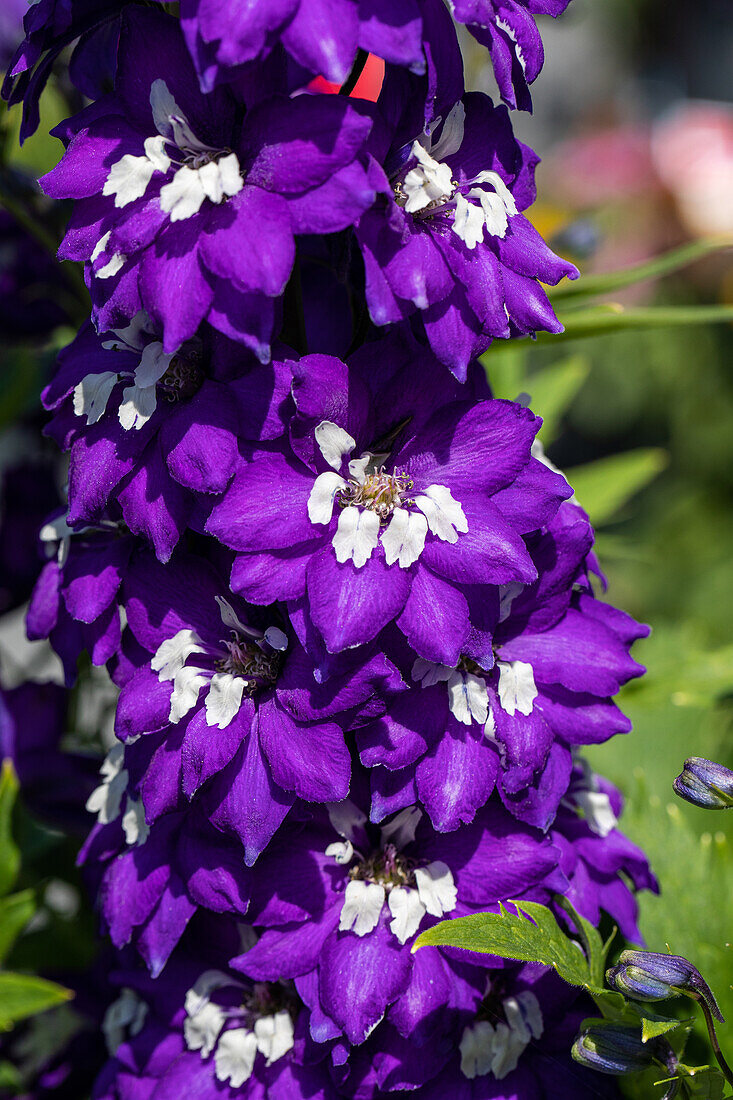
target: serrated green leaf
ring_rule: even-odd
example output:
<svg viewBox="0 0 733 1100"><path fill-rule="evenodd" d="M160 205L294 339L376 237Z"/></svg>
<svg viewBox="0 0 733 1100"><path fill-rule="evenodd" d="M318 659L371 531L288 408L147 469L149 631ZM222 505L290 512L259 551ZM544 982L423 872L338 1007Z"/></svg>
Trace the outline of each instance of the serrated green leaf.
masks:
<svg viewBox="0 0 733 1100"><path fill-rule="evenodd" d="M57 984L35 976L8 972L0 972L0 1030L8 1030L17 1022L70 1000L73 995L70 991Z"/></svg>
<svg viewBox="0 0 733 1100"><path fill-rule="evenodd" d="M575 301L612 293L618 290L673 273L711 254L731 247L732 242L728 239L711 238L686 244L647 261L619 270L602 274L584 276L573 282L564 281L560 286L549 291L553 304L562 302L563 307Z"/></svg>
<svg viewBox="0 0 733 1100"><path fill-rule="evenodd" d="M705 1100L723 1100L726 1087L726 1082L720 1070L713 1066L691 1067L681 1064L677 1068L675 1076L666 1078L663 1083L668 1083L675 1080L680 1080L683 1085L685 1096Z"/></svg>
<svg viewBox="0 0 733 1100"><path fill-rule="evenodd" d="M545 446L549 446L558 435L561 418L569 409L589 374L591 365L589 360L582 356L577 355L557 362L531 375L525 384L530 394L532 410L543 418L543 424L538 436Z"/></svg>
<svg viewBox="0 0 733 1100"><path fill-rule="evenodd" d="M593 525L601 525L611 520L633 496L652 481L668 464L667 452L657 448L640 448L636 450L611 456L565 471L568 481L575 490L577 501L587 511Z"/></svg>
<svg viewBox="0 0 733 1100"><path fill-rule="evenodd" d="M29 889L0 900L0 962L4 961L18 936L35 912L36 904L34 891Z"/></svg>
<svg viewBox="0 0 733 1100"><path fill-rule="evenodd" d="M557 902L567 913L581 937L585 950L590 976L590 982L595 986L602 989L604 985L607 953L616 931L610 937L605 945L597 929L585 918L578 913L567 898L563 896L557 896Z"/></svg>
<svg viewBox="0 0 733 1100"><path fill-rule="evenodd" d="M425 946L450 946L520 961L537 962L554 968L562 979L572 985L588 988L593 985L587 961L578 944L567 937L548 908L540 904L526 901L511 901L517 909L517 915L510 912L502 905L499 913L480 913L441 922L420 935L413 946L413 952Z"/></svg>
<svg viewBox="0 0 733 1100"><path fill-rule="evenodd" d="M6 894L12 887L16 879L20 865L20 852L12 837L12 813L18 791L19 784L11 760L5 759L0 772L0 897Z"/></svg>

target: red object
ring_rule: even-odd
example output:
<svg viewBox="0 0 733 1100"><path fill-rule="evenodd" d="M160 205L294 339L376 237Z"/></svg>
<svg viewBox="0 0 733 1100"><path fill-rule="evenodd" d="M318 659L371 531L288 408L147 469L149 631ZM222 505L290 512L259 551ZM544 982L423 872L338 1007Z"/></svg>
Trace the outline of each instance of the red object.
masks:
<svg viewBox="0 0 733 1100"><path fill-rule="evenodd" d="M375 55L369 54L363 70L350 95L355 98L360 98L374 102L376 101L380 93L384 77L385 65L383 60ZM308 91L316 93L329 94L338 94L340 85L327 81L323 76L318 76L312 80L308 86Z"/></svg>

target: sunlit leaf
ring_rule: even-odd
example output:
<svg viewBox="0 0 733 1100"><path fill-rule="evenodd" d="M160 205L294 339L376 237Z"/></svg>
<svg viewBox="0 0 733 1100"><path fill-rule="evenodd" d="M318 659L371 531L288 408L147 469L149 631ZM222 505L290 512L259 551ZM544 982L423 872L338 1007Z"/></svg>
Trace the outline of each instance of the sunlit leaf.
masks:
<svg viewBox="0 0 733 1100"><path fill-rule="evenodd" d="M543 418L543 424L539 436L545 446L549 446L558 434L561 420L572 404L578 392L585 382L590 371L590 361L582 356L573 356L555 363L532 375L526 383L531 399L531 409Z"/></svg>
<svg viewBox="0 0 733 1100"><path fill-rule="evenodd" d="M17 876L20 864L20 854L17 846L13 841L11 829L12 823L12 813L18 791L18 781L11 760L5 759L0 772L0 898L12 888Z"/></svg>
<svg viewBox="0 0 733 1100"><path fill-rule="evenodd" d="M34 891L29 889L6 897L0 901L0 962L4 961L12 947L16 939L33 915L36 907L35 895Z"/></svg>
<svg viewBox="0 0 733 1100"><path fill-rule="evenodd" d="M35 976L0 971L0 1030L8 1030L17 1022L68 1001L73 995L70 991L57 984Z"/></svg>

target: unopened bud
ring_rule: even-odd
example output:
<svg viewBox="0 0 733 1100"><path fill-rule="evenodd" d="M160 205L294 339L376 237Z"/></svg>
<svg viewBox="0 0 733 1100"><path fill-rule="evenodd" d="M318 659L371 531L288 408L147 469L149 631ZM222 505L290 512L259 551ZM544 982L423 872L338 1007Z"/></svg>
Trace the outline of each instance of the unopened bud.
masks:
<svg viewBox="0 0 733 1100"><path fill-rule="evenodd" d="M721 809L733 807L733 771L715 762L703 758L693 757L686 760L682 773L673 781L673 787L676 794L687 801L702 808Z"/></svg>
<svg viewBox="0 0 733 1100"><path fill-rule="evenodd" d="M724 1021L712 992L696 968L682 956L627 950L621 953L617 965L607 971L606 977L610 986L629 997L642 1001L656 1001L683 995L687 995L705 1003L710 1011L720 1022Z"/></svg>
<svg viewBox="0 0 733 1100"><path fill-rule="evenodd" d="M572 1050L574 1060L587 1067L605 1074L617 1076L638 1072L649 1067L655 1059L655 1047L651 1044L642 1044L640 1028L614 1024L600 1023L589 1025L583 1029L575 1041Z"/></svg>

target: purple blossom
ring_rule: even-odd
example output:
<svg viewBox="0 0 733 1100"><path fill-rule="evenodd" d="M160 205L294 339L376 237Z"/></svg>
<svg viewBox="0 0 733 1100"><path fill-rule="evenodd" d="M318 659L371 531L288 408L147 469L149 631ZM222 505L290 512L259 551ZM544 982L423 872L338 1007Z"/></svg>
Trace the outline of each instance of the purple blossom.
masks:
<svg viewBox="0 0 733 1100"><path fill-rule="evenodd" d="M60 128L69 145L61 163L42 180L47 194L78 200L59 255L64 259L85 260L98 330L121 328L143 308L163 331L163 351L169 355L194 336L202 320L253 349L264 362L269 358L275 303L288 281L295 253L294 233L334 233L351 225L374 200L374 192L359 157L373 123L346 99L331 96L269 97L241 116L244 106L226 87L201 95L177 20L155 11L131 8L122 17L115 96L100 101Z"/></svg>
<svg viewBox="0 0 733 1100"><path fill-rule="evenodd" d="M56 374L43 393L44 405L56 413L46 431L70 454L68 519L71 524L96 522L113 500L118 500L125 523L132 532L150 540L160 560L168 560L184 529L195 504L195 494L222 492L234 472L238 432L267 439L281 430L276 408L286 395L276 392L277 378L241 347L211 329L168 354L147 315L140 312L126 329L97 336L90 324L83 327L73 343L60 354Z"/></svg>
<svg viewBox="0 0 733 1100"><path fill-rule="evenodd" d="M180 799L192 799L200 790L214 825L240 838L247 864L251 864L269 841L297 797L314 802L339 801L350 791L351 757L344 733L356 723L382 712L384 688L396 674L384 656L370 648L344 656L325 685L316 683L313 664L281 612L249 608L229 592L225 582L204 560L178 554L166 568L141 555L127 573L125 610L132 634L145 652L136 671L124 679L117 715L117 732L128 744L126 757L144 756L138 781L148 823L179 806Z"/></svg>
<svg viewBox="0 0 733 1100"><path fill-rule="evenodd" d="M418 799L439 829L452 829L471 819L496 786L505 805L519 819L546 830L567 790L572 766L571 752L578 746L606 740L615 733L629 732L630 724L611 699L625 682L644 671L627 653L632 642L649 631L593 595L587 570L594 535L585 515L574 503L564 503L545 530L528 538L528 547L539 578L531 584L510 583L486 595L472 595L472 631L458 661L449 663L415 657L396 636L387 649L407 681L420 685L420 692L412 690L392 698L384 714L356 732L361 761L372 769L372 815L375 820Z"/></svg>
<svg viewBox="0 0 733 1100"><path fill-rule="evenodd" d="M539 420L519 405L497 400L469 401L470 394L434 368L419 345L388 341L366 345L346 365L333 357L314 355L275 368L292 371L293 410L282 425L288 433L271 448L247 447L226 493L212 509L205 530L239 553L232 572L232 588L256 604L280 599L296 600L302 641L315 652L320 648L313 627L331 654L369 641L393 620L418 655L455 666L472 633L472 600L479 607L497 584L533 582L537 573L520 536L545 524L569 491L565 481L529 455Z"/></svg>
<svg viewBox="0 0 733 1100"><path fill-rule="evenodd" d="M512 108L531 111L532 103L529 86L539 76L544 60L544 54L541 37L533 16L541 13L557 17L567 8L569 0L452 0L451 7L456 21L466 24L476 40L488 48L501 97Z"/></svg>

